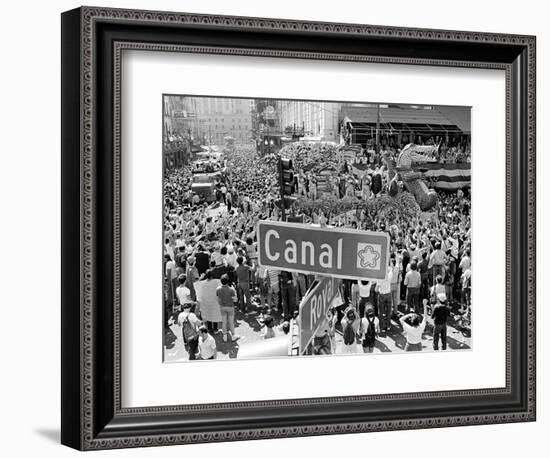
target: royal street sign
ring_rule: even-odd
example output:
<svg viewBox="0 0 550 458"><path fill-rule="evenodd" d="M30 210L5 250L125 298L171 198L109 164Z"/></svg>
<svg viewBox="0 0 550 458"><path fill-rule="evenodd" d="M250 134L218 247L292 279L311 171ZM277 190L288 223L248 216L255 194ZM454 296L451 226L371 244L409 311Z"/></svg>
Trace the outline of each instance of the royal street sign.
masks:
<svg viewBox="0 0 550 458"><path fill-rule="evenodd" d="M384 280L386 275L389 255L389 234L382 232L376 232L294 223L266 221L260 221L258 227L258 236L259 244L258 248L260 265L283 270L306 273L313 273L341 278L356 279Z"/></svg>
<svg viewBox="0 0 550 458"><path fill-rule="evenodd" d="M337 296L339 292L338 287L339 280L331 277L323 277L316 280L301 301L299 310L300 328L300 353L304 352L324 318L325 318L332 302Z"/></svg>

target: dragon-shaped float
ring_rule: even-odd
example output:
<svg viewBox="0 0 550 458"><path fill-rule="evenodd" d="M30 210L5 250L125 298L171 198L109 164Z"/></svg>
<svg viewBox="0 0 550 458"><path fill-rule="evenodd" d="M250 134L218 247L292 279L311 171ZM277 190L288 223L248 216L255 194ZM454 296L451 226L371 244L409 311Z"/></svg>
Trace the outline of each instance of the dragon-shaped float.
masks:
<svg viewBox="0 0 550 458"><path fill-rule="evenodd" d="M412 194L422 211L428 211L436 205L438 198L437 193L433 190L429 190L423 178L423 173L413 169L413 164L419 164L437 161L433 157L433 153L438 150L439 145L418 145L410 143L405 146L400 153L396 161L391 158L389 152L384 152L383 157L389 172L390 183L388 192L390 196L394 197L399 193L400 189L399 182L401 181L406 190Z"/></svg>

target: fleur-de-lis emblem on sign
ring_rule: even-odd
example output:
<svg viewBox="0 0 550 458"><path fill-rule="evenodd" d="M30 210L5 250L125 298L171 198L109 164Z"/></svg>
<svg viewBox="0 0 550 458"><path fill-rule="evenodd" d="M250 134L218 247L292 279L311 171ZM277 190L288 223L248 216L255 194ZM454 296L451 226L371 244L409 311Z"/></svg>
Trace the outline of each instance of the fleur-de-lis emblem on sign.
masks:
<svg viewBox="0 0 550 458"><path fill-rule="evenodd" d="M380 253L374 249L371 245L367 245L358 252L359 261L361 268L375 268L377 265L380 257Z"/></svg>

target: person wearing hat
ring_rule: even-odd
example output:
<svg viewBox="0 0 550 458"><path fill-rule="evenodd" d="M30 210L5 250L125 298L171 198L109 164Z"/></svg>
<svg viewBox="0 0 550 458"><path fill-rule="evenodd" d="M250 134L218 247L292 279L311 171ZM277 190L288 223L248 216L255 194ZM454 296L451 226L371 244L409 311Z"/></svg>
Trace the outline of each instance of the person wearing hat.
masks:
<svg viewBox="0 0 550 458"><path fill-rule="evenodd" d="M441 346L442 350L446 350L447 346L447 322L449 315L449 309L447 305L447 298L445 293L441 292L436 295L436 302L431 315L434 321L433 340L433 346L434 350L439 350L439 341L441 338Z"/></svg>

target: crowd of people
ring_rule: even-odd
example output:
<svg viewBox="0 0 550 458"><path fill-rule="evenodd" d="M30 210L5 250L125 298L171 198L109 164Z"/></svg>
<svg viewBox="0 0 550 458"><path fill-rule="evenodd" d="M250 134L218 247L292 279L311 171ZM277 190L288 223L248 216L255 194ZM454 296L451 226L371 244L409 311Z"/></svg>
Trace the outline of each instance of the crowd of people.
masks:
<svg viewBox="0 0 550 458"><path fill-rule="evenodd" d="M192 164L166 174L164 181L164 232L165 324L178 324L190 358L213 359L217 354L214 336L221 333L223 343L239 339L235 326L235 310L246 316L253 311L258 312L262 325L261 338L273 338L275 328L288 332L291 322L297 315L300 302L312 281L313 276L267 268L258 264L256 224L260 220L279 220L283 217L279 205L280 193L276 159L260 156L253 145L238 145L225 160L224 174L217 176L215 200L208 202L192 191ZM383 231L390 235L391 244L387 279L382 282L341 280L341 301L331 309L306 352L312 354L365 351L372 352L379 336L405 335L405 351L421 350L424 334L430 333L434 350L447 348L447 321L454 316L467 329L471 311L471 234L470 199L466 189L453 193L439 193L438 205L429 216L419 214L413 218L375 214L361 210L340 214L317 211L308 221L331 226ZM285 147L281 154L294 160L294 168L297 175L297 194L305 199L316 200L324 192L339 198L346 196L361 199L372 199L385 194L390 180L388 170L382 162L369 164L360 177L353 169L353 162L338 157L333 144L295 143ZM318 174L320 168L331 171L321 191Z"/></svg>

